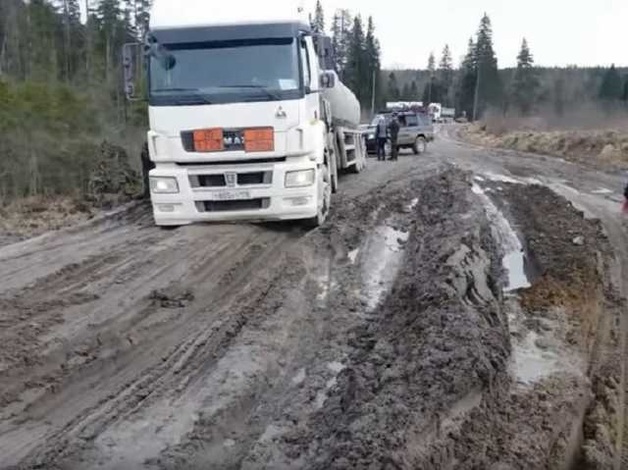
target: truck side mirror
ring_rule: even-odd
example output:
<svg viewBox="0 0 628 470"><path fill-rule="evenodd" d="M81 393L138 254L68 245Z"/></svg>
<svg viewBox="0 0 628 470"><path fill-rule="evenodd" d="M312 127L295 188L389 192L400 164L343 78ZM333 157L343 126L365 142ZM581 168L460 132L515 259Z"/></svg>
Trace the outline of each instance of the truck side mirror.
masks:
<svg viewBox="0 0 628 470"><path fill-rule="evenodd" d="M142 46L140 43L128 43L123 45L122 54L122 61L124 77L124 88L126 96L129 101L137 101L141 99L137 94L136 80L142 77L136 77L136 70L140 67L143 59Z"/></svg>
<svg viewBox="0 0 628 470"><path fill-rule="evenodd" d="M333 72L325 71L327 72L322 72L320 75L320 87L324 89L330 89L335 87L336 81L336 77L334 73Z"/></svg>

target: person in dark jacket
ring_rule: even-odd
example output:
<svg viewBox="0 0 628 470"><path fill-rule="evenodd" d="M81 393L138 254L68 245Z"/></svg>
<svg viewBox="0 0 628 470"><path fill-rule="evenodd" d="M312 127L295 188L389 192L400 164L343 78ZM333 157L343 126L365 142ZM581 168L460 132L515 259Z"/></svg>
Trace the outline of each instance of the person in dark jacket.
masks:
<svg viewBox="0 0 628 470"><path fill-rule="evenodd" d="M392 154L390 160L398 160L398 137L400 129L400 125L399 123L398 116L395 112L392 117L389 127Z"/></svg>
<svg viewBox="0 0 628 470"><path fill-rule="evenodd" d="M382 116L380 118L376 127L377 153L378 160L385 160L386 156L385 147L388 137L388 128L386 123L386 119Z"/></svg>

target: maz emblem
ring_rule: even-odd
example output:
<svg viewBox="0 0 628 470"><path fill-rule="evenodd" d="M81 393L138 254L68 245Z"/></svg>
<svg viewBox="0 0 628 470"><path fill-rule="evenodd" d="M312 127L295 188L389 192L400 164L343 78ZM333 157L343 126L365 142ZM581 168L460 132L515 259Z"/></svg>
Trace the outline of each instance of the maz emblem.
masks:
<svg viewBox="0 0 628 470"><path fill-rule="evenodd" d="M284 119L287 118L287 114L281 106L277 109L276 113L276 117L280 119Z"/></svg>
<svg viewBox="0 0 628 470"><path fill-rule="evenodd" d="M237 177L236 173L229 172L224 174L225 184L226 182L227 187L236 187Z"/></svg>

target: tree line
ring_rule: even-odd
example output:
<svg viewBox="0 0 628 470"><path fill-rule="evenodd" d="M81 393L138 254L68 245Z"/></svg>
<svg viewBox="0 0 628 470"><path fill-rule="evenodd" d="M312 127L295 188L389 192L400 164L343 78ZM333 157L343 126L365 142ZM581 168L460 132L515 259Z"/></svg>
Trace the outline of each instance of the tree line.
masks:
<svg viewBox="0 0 628 470"><path fill-rule="evenodd" d="M458 69L454 70L449 46L445 46L437 66L434 54L430 54L426 69L415 71L390 71L387 76L386 99L390 101L421 99L424 103L439 102L448 107L455 107L460 115L464 115L470 119L477 119L485 115L489 109L496 113L526 116L536 112L549 110L558 115L585 103L593 103L609 110L628 107L628 71L623 71L612 65L608 68L542 68L535 66L532 52L527 40L523 37L515 69L499 69L493 42L492 24L488 15L484 14L475 37L470 38L466 53Z"/></svg>
<svg viewBox="0 0 628 470"><path fill-rule="evenodd" d="M363 109L371 109L375 98L375 106L380 105L384 98L382 94L383 87L380 79L381 65L381 50L379 42L375 34L375 25L372 17L368 17L365 23L360 14L353 16L349 10L341 9L335 12L329 26L335 58L335 68L340 78L356 95L361 104ZM318 0L311 22L313 29L318 32L327 33L327 27L325 15L321 2Z"/></svg>
<svg viewBox="0 0 628 470"><path fill-rule="evenodd" d="M122 95L120 53L123 43L141 38L148 25L150 0L79 0L1 0L0 5L0 203L24 196L83 193L88 190L89 176L98 164L99 151L104 141L110 141L138 154L145 129L144 105L129 106ZM81 6L87 13L87 21L81 21Z"/></svg>

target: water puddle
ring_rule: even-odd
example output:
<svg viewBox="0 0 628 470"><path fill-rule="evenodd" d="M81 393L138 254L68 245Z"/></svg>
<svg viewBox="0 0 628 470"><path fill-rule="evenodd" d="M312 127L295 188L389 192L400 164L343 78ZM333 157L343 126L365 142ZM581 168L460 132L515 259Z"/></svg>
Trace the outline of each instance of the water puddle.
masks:
<svg viewBox="0 0 628 470"><path fill-rule="evenodd" d="M507 280L504 291L509 292L520 289L530 287L530 283L526 271L525 254L521 243L516 233L507 219L486 194L484 190L478 185L474 183L472 186L472 191L479 196L483 204L492 229L494 239L503 249L505 254L502 260L503 267L507 274Z"/></svg>
<svg viewBox="0 0 628 470"><path fill-rule="evenodd" d="M374 310L392 286L402 262L406 243L409 237L409 233L387 226L378 226L369 237L364 250L368 255L363 264L363 277L365 285L365 299L370 310Z"/></svg>
<svg viewBox="0 0 628 470"><path fill-rule="evenodd" d="M506 299L506 306L508 313L509 327L512 338L512 358L510 367L512 375L519 385L527 386L532 385L556 373L567 372L577 375L581 375L582 365L579 356L571 352L564 342L556 337L556 333L559 329L559 325L544 318L545 326L540 332L527 329L522 322L526 315L522 312L517 296L512 296Z"/></svg>

